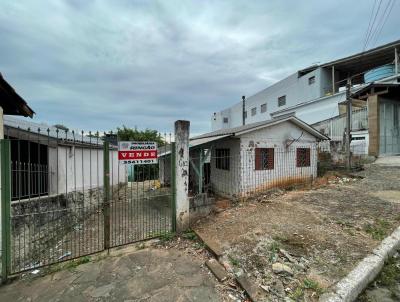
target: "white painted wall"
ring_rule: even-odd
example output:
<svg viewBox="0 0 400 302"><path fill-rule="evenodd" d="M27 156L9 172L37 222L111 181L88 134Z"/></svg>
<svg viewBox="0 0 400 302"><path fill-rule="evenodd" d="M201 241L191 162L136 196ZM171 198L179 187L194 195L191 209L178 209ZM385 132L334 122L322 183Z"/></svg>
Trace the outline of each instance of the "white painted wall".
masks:
<svg viewBox="0 0 400 302"><path fill-rule="evenodd" d="M272 119L270 114L278 110L288 108L297 104L317 99L326 95L331 89L331 77L330 70L319 68L304 75L299 78L297 72L259 92L251 96L246 99L246 107L247 115L246 124ZM242 125L242 103L241 101L233 105L233 106L212 115L211 120L212 130L217 130L223 128L235 127ZM278 107L278 98L286 94L286 105ZM261 114L261 105L267 102L267 111ZM315 83L309 86L308 79L315 76ZM251 108L256 108L257 114L252 117ZM223 123L223 117L228 117L229 123Z"/></svg>
<svg viewBox="0 0 400 302"><path fill-rule="evenodd" d="M240 185L241 181L240 176L241 163L240 152L240 139L236 138L237 139L229 139L217 141L212 145L212 151L210 163L210 181L212 190L222 195L227 195L238 194L240 191ZM230 149L230 169L228 170L216 169L216 158L215 149L221 149L219 148Z"/></svg>
<svg viewBox="0 0 400 302"><path fill-rule="evenodd" d="M255 131L241 136L242 177L242 191L247 192L258 188L263 189L280 184L283 184L294 180L314 178L317 176L317 161L316 138L290 122L286 122L261 130ZM274 148L274 169L268 170L255 170L255 148ZM310 167L296 167L296 149L300 147L310 148ZM293 142L287 149L286 142L291 142L293 137L299 141Z"/></svg>
<svg viewBox="0 0 400 302"><path fill-rule="evenodd" d="M315 178L317 175L317 161L316 138L310 134L304 131L296 125L288 121L283 123L263 129L241 135L240 138L217 141L213 145L213 153L211 159L211 182L213 190L222 195L238 195L241 193L251 191L261 186L265 189L270 185L296 178ZM274 165L274 170L255 170L255 148L275 148ZM217 169L216 168L215 148L230 148L230 171ZM310 148L310 161L311 165L308 167L296 167L296 148L303 147ZM299 140L291 144L289 148L285 147L287 141L291 141L294 138Z"/></svg>
<svg viewBox="0 0 400 302"><path fill-rule="evenodd" d="M49 147L49 193L50 195L68 192L72 192L76 190L85 190L97 188L103 186L103 149L85 148L77 146L63 146L59 145L58 147ZM126 166L118 162L117 150L110 150L110 184L113 185L127 181Z"/></svg>

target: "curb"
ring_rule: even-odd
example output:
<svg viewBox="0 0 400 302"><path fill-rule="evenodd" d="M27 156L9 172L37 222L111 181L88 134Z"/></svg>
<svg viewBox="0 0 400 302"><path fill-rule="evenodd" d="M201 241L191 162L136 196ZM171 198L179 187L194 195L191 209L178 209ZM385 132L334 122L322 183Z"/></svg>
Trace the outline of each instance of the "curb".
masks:
<svg viewBox="0 0 400 302"><path fill-rule="evenodd" d="M400 247L400 227L398 227L392 234L384 239L378 247L373 250L371 254L364 258L348 275L338 282L334 288L333 292L324 294L320 297L319 302L353 302L363 291L367 287L369 283L375 279L382 269L386 260L392 256Z"/></svg>

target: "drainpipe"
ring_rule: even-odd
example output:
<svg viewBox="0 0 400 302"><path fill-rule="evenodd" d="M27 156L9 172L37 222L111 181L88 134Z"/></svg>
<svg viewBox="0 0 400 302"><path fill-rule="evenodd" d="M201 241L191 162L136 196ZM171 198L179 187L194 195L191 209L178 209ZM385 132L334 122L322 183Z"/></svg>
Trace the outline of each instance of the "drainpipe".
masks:
<svg viewBox="0 0 400 302"><path fill-rule="evenodd" d="M245 100L246 100L245 96L242 96L242 125L245 125Z"/></svg>

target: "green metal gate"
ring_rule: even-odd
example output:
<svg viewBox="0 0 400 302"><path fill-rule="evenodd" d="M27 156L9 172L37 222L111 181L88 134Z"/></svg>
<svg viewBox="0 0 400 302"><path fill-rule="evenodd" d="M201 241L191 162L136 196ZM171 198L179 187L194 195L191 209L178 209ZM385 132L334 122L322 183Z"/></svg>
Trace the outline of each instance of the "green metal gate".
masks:
<svg viewBox="0 0 400 302"><path fill-rule="evenodd" d="M123 165L118 161L116 141L106 141L113 136L71 131L52 128L32 133L30 129L18 129L5 130L5 139L0 140L1 174L2 278L4 279L13 274L96 253L110 248L156 237L175 230L174 221L175 204L174 191L174 154L170 157L160 157L158 164L129 166ZM158 149L161 154L168 148L166 144Z"/></svg>

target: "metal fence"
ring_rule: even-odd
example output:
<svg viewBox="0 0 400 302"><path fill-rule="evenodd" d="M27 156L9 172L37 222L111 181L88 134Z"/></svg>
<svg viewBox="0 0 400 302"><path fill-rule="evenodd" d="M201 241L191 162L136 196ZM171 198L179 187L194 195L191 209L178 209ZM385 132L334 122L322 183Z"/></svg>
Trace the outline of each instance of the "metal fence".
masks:
<svg viewBox="0 0 400 302"><path fill-rule="evenodd" d="M196 195L202 193L206 193L210 196L220 197L237 198L249 197L261 192L265 192L275 188L285 188L308 184L317 176L317 167L318 147L314 144L292 146L287 148L283 147L255 148L239 151L235 153L230 149L226 148L213 148L206 156L207 150L203 150L204 154L198 157L198 153L191 155L189 173L190 177L189 188L191 195Z"/></svg>
<svg viewBox="0 0 400 302"><path fill-rule="evenodd" d="M50 128L45 131L15 128L6 128L5 139L1 141L2 219L2 273L3 277L16 273L91 254L113 247L156 237L173 230L173 210L174 203L171 185L160 181L159 164L129 166L121 164L118 160L116 143L119 139L111 134L87 133ZM174 164L170 161L164 163L170 174L174 172ZM108 137L115 137L114 143L107 142ZM168 141L165 135L163 142ZM160 157L159 161L166 160Z"/></svg>

